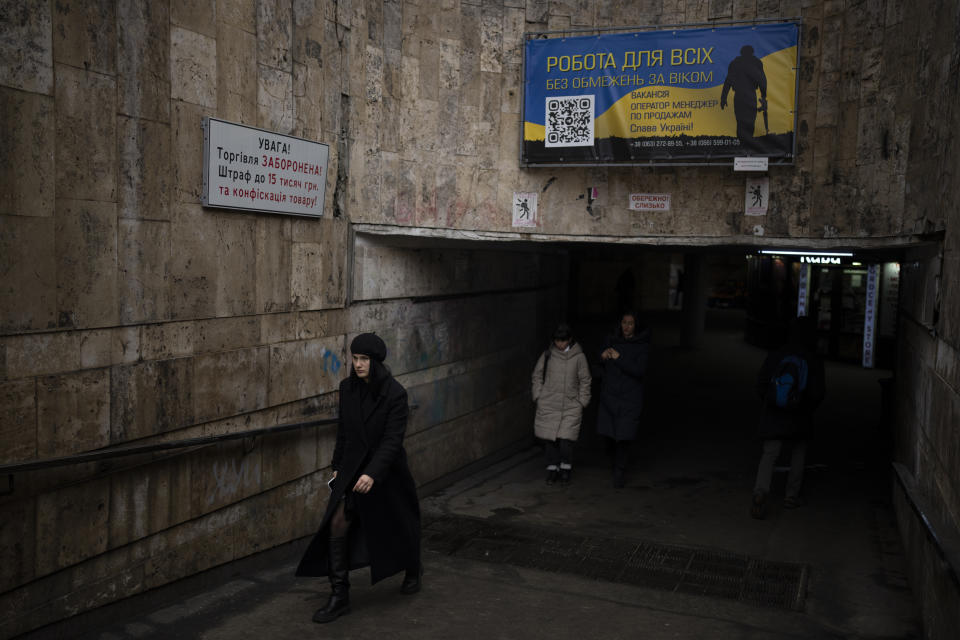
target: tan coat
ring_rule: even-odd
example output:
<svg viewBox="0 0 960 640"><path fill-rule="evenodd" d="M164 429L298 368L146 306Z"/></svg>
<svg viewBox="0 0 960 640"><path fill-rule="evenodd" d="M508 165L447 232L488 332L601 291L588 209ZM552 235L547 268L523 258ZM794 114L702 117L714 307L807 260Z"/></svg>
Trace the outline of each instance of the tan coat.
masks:
<svg viewBox="0 0 960 640"><path fill-rule="evenodd" d="M582 420L582 411L590 402L591 377L587 360L579 344L574 344L564 353L551 344L549 358L547 362L545 379L543 373L545 354L540 355L532 375L532 396L537 405L534 429L536 437L552 441L560 438L574 440L578 438Z"/></svg>

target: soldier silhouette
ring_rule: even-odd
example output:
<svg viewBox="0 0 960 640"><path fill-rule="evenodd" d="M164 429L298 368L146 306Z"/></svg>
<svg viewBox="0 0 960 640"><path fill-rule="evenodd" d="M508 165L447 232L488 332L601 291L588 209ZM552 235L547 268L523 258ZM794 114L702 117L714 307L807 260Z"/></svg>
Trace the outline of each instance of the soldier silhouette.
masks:
<svg viewBox="0 0 960 640"><path fill-rule="evenodd" d="M763 111L766 120L767 103L766 99L767 81L761 60L755 56L753 47L745 44L740 51L741 55L735 58L728 66L728 72L722 90L720 104L721 110L727 106L727 97L731 87L734 92L734 112L737 123L737 138L748 146L754 139L753 132L758 111ZM758 88L760 92L760 106L758 109L757 94Z"/></svg>

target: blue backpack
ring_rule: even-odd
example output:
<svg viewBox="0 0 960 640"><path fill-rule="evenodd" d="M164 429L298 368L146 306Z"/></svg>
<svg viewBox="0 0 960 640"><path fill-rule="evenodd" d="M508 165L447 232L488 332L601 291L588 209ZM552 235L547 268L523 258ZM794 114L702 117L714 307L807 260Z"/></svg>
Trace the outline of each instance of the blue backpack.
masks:
<svg viewBox="0 0 960 640"><path fill-rule="evenodd" d="M796 410L800 408L804 391L807 387L808 369L806 361L798 355L787 355L778 364L770 381L767 396L767 401L770 406L788 410Z"/></svg>

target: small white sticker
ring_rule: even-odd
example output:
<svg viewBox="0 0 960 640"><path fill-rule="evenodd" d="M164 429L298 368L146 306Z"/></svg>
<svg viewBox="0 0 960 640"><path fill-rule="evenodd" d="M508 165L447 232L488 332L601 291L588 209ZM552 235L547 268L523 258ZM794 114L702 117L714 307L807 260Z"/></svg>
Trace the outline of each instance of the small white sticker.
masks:
<svg viewBox="0 0 960 640"><path fill-rule="evenodd" d="M512 220L512 226L517 227L536 227L538 222L537 213L537 192L515 192L513 197Z"/></svg>
<svg viewBox="0 0 960 640"><path fill-rule="evenodd" d="M758 178L748 178L746 181L745 204L745 215L750 216L761 216L766 215L768 209L769 193L769 178L765 177Z"/></svg>

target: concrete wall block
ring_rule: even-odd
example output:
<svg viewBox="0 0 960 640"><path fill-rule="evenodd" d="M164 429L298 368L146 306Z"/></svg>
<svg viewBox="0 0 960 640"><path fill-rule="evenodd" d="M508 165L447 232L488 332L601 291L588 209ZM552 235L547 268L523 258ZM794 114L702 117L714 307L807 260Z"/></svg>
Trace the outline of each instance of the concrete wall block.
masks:
<svg viewBox="0 0 960 640"><path fill-rule="evenodd" d="M235 552L237 556L252 554L275 546L278 539L294 538L312 533L319 523L309 526L317 516L309 512L308 506L314 483L311 477L307 476L242 504L242 516L238 519L242 527L237 536Z"/></svg>
<svg viewBox="0 0 960 640"><path fill-rule="evenodd" d="M80 370L80 334L73 332L58 332L42 334L27 334L6 339L6 378L13 379Z"/></svg>
<svg viewBox="0 0 960 640"><path fill-rule="evenodd" d="M263 65L258 65L257 103L258 107L258 126L273 131L286 134L292 134L295 123L294 107L293 76L292 72L273 68Z"/></svg>
<svg viewBox="0 0 960 640"><path fill-rule="evenodd" d="M260 337L259 344L269 345L281 342L291 341L297 339L297 326L298 318L296 313L274 313L260 316L260 328L261 332Z"/></svg>
<svg viewBox="0 0 960 640"><path fill-rule="evenodd" d="M501 112L506 113L519 115L520 111L522 84L521 69L520 65L506 64L502 76L501 101ZM518 137L505 146L501 145L501 149L506 149L510 155L516 157L514 151L518 143L519 137Z"/></svg>
<svg viewBox="0 0 960 640"><path fill-rule="evenodd" d="M234 559L237 538L243 526L240 516L246 511L238 506L219 511L189 522L174 530L168 538L161 538L163 544L157 552L150 555L144 565L144 587L148 589L167 584L181 578L198 573Z"/></svg>
<svg viewBox="0 0 960 640"><path fill-rule="evenodd" d="M293 58L291 51L293 44L293 10L290 2L279 2L275 0L268 0L256 3L257 15L257 37L258 47L257 60L259 64L279 70L290 72Z"/></svg>
<svg viewBox="0 0 960 640"><path fill-rule="evenodd" d="M119 364L131 364L137 362L141 356L140 347L141 327L135 326L110 329L96 330L83 332L80 337L80 368L87 369L106 367Z"/></svg>
<svg viewBox="0 0 960 640"><path fill-rule="evenodd" d="M522 64L523 54L523 35L526 27L525 20L525 12L523 8L505 8L503 19L503 64L508 65L514 65L518 67Z"/></svg>
<svg viewBox="0 0 960 640"><path fill-rule="evenodd" d="M324 81L324 70L320 64L307 64L295 63L293 72L295 128L297 135L308 139L322 142L329 139L324 132L324 114L323 107Z"/></svg>
<svg viewBox="0 0 960 640"><path fill-rule="evenodd" d="M954 277L944 277L940 283L942 288L939 320L942 339L947 343L953 345L953 349L960 348L960 278ZM960 250L952 250L945 248L941 270L942 274L955 274L960 273ZM955 371L949 379L955 393L960 393L960 379ZM938 368L940 363L938 354ZM949 247L949 239L946 246Z"/></svg>
<svg viewBox="0 0 960 640"><path fill-rule="evenodd" d="M117 444L181 428L194 423L193 403L194 376L192 360L187 358L170 359L112 368L110 377L111 443Z"/></svg>
<svg viewBox="0 0 960 640"><path fill-rule="evenodd" d="M480 31L480 67L482 72L501 73L504 55L503 28L504 11L503 7L492 3L484 3L481 10Z"/></svg>
<svg viewBox="0 0 960 640"><path fill-rule="evenodd" d="M380 191L382 179L380 150L374 140L370 140L366 149L360 150L359 145L355 148L359 156L359 162L351 165L361 169L353 173L359 178L354 185L357 186L359 206L362 210L371 212L372 218L381 212L381 198Z"/></svg>
<svg viewBox="0 0 960 640"><path fill-rule="evenodd" d="M841 95L840 76L838 72L821 72L819 83L820 90L817 98L815 123L817 128L837 125L839 123Z"/></svg>
<svg viewBox="0 0 960 640"><path fill-rule="evenodd" d="M4 503L3 509L4 517L0 519L0 562L5 569L0 574L0 592L7 592L34 579L36 572L35 564L36 524L36 507L33 499ZM16 610L4 611L0 609L2 619L10 619Z"/></svg>
<svg viewBox="0 0 960 640"><path fill-rule="evenodd" d="M292 265L291 288L293 307L297 309L317 309L323 307L323 289L325 285L325 279L322 270L322 256L324 247L321 243L301 242L293 242L292 246L291 267Z"/></svg>
<svg viewBox="0 0 960 640"><path fill-rule="evenodd" d="M270 348L269 381L268 403L272 406L331 392L337 389L340 381L346 374L347 358L342 337L337 336L292 342L275 345Z"/></svg>
<svg viewBox="0 0 960 640"><path fill-rule="evenodd" d="M256 0L217 0L216 15L218 23L226 24L235 27L239 28L251 34L256 35L257 25L257 4Z"/></svg>
<svg viewBox="0 0 960 640"><path fill-rule="evenodd" d="M336 434L337 424L332 424L317 428L317 450L316 459L318 468L328 469L331 463L336 443ZM338 410L335 406L331 413L330 417L334 417ZM324 482L333 474L329 472L325 474ZM321 492L320 496L326 497Z"/></svg>
<svg viewBox="0 0 960 640"><path fill-rule="evenodd" d="M162 360L192 355L195 351L198 340L197 335L197 324L193 322L173 322L160 324L142 326L141 351L142 358L147 361Z"/></svg>
<svg viewBox="0 0 960 640"><path fill-rule="evenodd" d="M441 103L445 104L449 98L453 100L455 106L459 104L461 85L461 76L460 69L462 54L460 41L444 39L439 42L439 72L438 95Z"/></svg>
<svg viewBox="0 0 960 640"><path fill-rule="evenodd" d="M53 32L54 62L105 74L115 74L117 36L116 31L116 9L114 0L83 0L79 2L58 4L53 14Z"/></svg>
<svg viewBox="0 0 960 640"><path fill-rule="evenodd" d="M417 226L428 227L437 227L437 179L435 166L424 163L417 168L417 197L415 207L415 217L414 221ZM441 146L438 139L437 148Z"/></svg>
<svg viewBox="0 0 960 640"><path fill-rule="evenodd" d="M110 492L109 479L103 479L72 486L38 496L37 501L36 576L43 576L105 552L108 547L108 524Z"/></svg>
<svg viewBox="0 0 960 640"><path fill-rule="evenodd" d="M0 183L5 186L0 192L0 216L8 215L48 217L53 215L55 175L54 159L55 155L55 125L54 102L50 97L0 87L0 121L7 123L20 123L15 127L4 127L0 132L0 148L5 150L0 156Z"/></svg>
<svg viewBox="0 0 960 640"><path fill-rule="evenodd" d="M217 219L197 205L186 205L176 208L170 231L171 247L178 247L178 251L172 252L169 269L171 314L171 319L189 319L216 316L218 280L219 276L218 257L211 247L216 246L218 241Z"/></svg>
<svg viewBox="0 0 960 640"><path fill-rule="evenodd" d="M116 133L116 82L114 78L58 64L56 78L56 198L71 198L109 202L115 201L117 188Z"/></svg>
<svg viewBox="0 0 960 640"><path fill-rule="evenodd" d="M35 378L0 383L0 442L4 443L0 453L0 463L11 463L35 459L37 455L37 395ZM3 525L0 523L0 538L2 538Z"/></svg>
<svg viewBox="0 0 960 640"><path fill-rule="evenodd" d="M341 76L343 67L343 62L340 55L335 55L331 52L339 52L338 35L334 24L330 22L325 22L322 44L322 50L332 53L323 59L323 93L320 98L322 103L322 111L324 119L323 127L325 131L334 133L338 135L342 127L341 118L341 106L343 85ZM331 140L336 140L336 135L327 137ZM333 192L329 188L328 193Z"/></svg>
<svg viewBox="0 0 960 640"><path fill-rule="evenodd" d="M194 357L194 414L196 421L201 422L262 409L266 406L268 386L268 348L243 349Z"/></svg>
<svg viewBox="0 0 960 640"><path fill-rule="evenodd" d="M116 4L118 31L117 78L117 110L119 114L162 122L170 122L170 48L169 5L165 3L145 3L134 0L122 0Z"/></svg>
<svg viewBox="0 0 960 640"><path fill-rule="evenodd" d="M37 455L42 458L60 457L100 448L110 444L110 377L108 368L64 375L43 377L37 381Z"/></svg>
<svg viewBox="0 0 960 640"><path fill-rule="evenodd" d="M341 336L345 334L348 328L346 320L347 314L341 309L334 309L326 311L311 311L297 313L295 327L295 340L306 340L331 336Z"/></svg>
<svg viewBox="0 0 960 640"><path fill-rule="evenodd" d="M111 479L109 530L109 547L115 549L163 530L175 523L171 522L171 500L176 497L171 491L170 473L172 465L166 462L160 462L142 466L129 471L113 475Z"/></svg>
<svg viewBox="0 0 960 640"><path fill-rule="evenodd" d="M55 243L55 223L53 218L36 218L0 215L0 280L3 284L0 288L0 333L10 333L23 330L39 330L55 328L57 324L57 289ZM16 367L24 366L31 367L29 363L24 362ZM15 369L8 376L19 376Z"/></svg>
<svg viewBox="0 0 960 640"><path fill-rule="evenodd" d="M202 121L204 117L217 115L212 109L183 102L175 101L172 105L172 125L171 129L174 184L171 215L176 218L177 212L172 208L181 203L200 203L202 193L203 159L203 134Z"/></svg>
<svg viewBox="0 0 960 640"><path fill-rule="evenodd" d="M396 153L388 152L382 152L381 157L380 205L379 218L385 221L391 221L395 219L398 190L398 177L402 164L400 157Z"/></svg>
<svg viewBox="0 0 960 640"><path fill-rule="evenodd" d="M529 427L533 417L528 397L518 396L512 399L492 406L445 424L443 429L432 429L412 435L404 442L409 455L411 470L417 483L422 484L434 480L463 467L472 462L529 436Z"/></svg>
<svg viewBox="0 0 960 640"><path fill-rule="evenodd" d="M244 213L219 214L216 219L216 230L217 234L215 254L217 256L216 295L216 316L221 317L252 314L256 312L256 244L256 219Z"/></svg>
<svg viewBox="0 0 960 640"><path fill-rule="evenodd" d="M221 318L197 321L196 326L196 334L195 353L213 353L259 346L261 338L260 316L238 316L240 317Z"/></svg>
<svg viewBox="0 0 960 640"><path fill-rule="evenodd" d="M257 113L258 69L256 61L257 43L255 35L238 26L218 22L217 41L218 52L217 61L217 114L227 120L254 126L258 124Z"/></svg>
<svg viewBox="0 0 960 640"><path fill-rule="evenodd" d="M117 324L118 317L117 292L117 221L115 204L78 200L57 200L55 221L57 272L57 305L59 326L80 328Z"/></svg>
<svg viewBox="0 0 960 640"><path fill-rule="evenodd" d="M171 145L170 128L167 124L121 117L117 120L119 173L118 208L120 217L156 220L169 220L172 191L171 170Z"/></svg>
<svg viewBox="0 0 960 640"><path fill-rule="evenodd" d="M119 315L121 323L159 322L170 318L170 286L169 267L171 259L170 223L163 221L137 220L119 220L118 225L118 291Z"/></svg>
<svg viewBox="0 0 960 640"><path fill-rule="evenodd" d="M277 434L263 438L262 443L262 485L264 489L272 488L307 475L326 463L317 459L318 448L316 428L307 427L294 432Z"/></svg>
<svg viewBox="0 0 960 640"><path fill-rule="evenodd" d="M385 327L376 331L387 343L390 354L390 366L396 376L409 372L436 366L451 361L451 329L446 323L433 324L420 323L403 326Z"/></svg>
<svg viewBox="0 0 960 640"><path fill-rule="evenodd" d="M322 222L328 241L328 250L323 253L323 270L326 276L323 292L324 307L331 309L343 308L346 303L346 297L347 277L346 272L350 231L346 219L326 219Z"/></svg>
<svg viewBox="0 0 960 640"><path fill-rule="evenodd" d="M217 108L217 43L214 32L208 35L178 27L170 27L170 61L171 99L177 100L212 109ZM171 19L173 19L174 8L171 6Z"/></svg>
<svg viewBox="0 0 960 640"><path fill-rule="evenodd" d="M254 445L251 449L244 441L227 441L202 450L192 458L191 477L194 487L192 498L192 511L193 517L211 513L226 506L236 503L259 492L261 488L262 467L261 462L261 447ZM210 550L205 548L204 544L197 545L196 541L190 545L198 555L207 555ZM221 557L223 561L233 559L231 549L222 556L218 553L210 555ZM213 562L202 569L221 562ZM231 507L228 512L237 507Z"/></svg>
<svg viewBox="0 0 960 640"><path fill-rule="evenodd" d="M526 22L531 23L546 23L548 14L549 0L525 0L525 14Z"/></svg>
<svg viewBox="0 0 960 640"><path fill-rule="evenodd" d="M422 39L419 47L417 89L417 95L420 99L437 101L440 69L440 43L431 37L430 39Z"/></svg>
<svg viewBox="0 0 960 640"><path fill-rule="evenodd" d="M4 64L0 66L0 85L37 93L52 94L54 86L52 28L52 5L46 0L25 0L10 5L5 11L4 19L0 25L0 59L4 60Z"/></svg>
<svg viewBox="0 0 960 640"><path fill-rule="evenodd" d="M211 37L216 36L216 23L218 16L218 0L170 0L170 22L177 27Z"/></svg>

